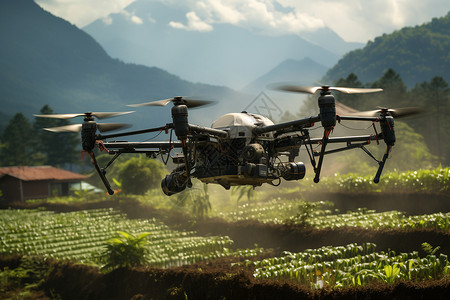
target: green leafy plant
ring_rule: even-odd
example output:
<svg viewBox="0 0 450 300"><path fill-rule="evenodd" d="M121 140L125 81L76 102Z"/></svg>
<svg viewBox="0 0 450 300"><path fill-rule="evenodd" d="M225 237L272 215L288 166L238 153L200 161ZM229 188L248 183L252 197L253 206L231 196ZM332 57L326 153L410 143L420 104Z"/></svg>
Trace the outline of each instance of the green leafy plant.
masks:
<svg viewBox="0 0 450 300"><path fill-rule="evenodd" d="M117 231L117 237L107 240L107 250L102 254L101 259L105 264L102 269L111 270L120 267L132 267L144 265L146 262L146 255L148 251L146 247L147 241L146 237L151 233L147 232L142 233L136 236L132 234L121 231Z"/></svg>
<svg viewBox="0 0 450 300"><path fill-rule="evenodd" d="M433 248L429 243L425 242L421 244L423 250L426 254L431 255L435 255L436 253L440 248L440 246Z"/></svg>

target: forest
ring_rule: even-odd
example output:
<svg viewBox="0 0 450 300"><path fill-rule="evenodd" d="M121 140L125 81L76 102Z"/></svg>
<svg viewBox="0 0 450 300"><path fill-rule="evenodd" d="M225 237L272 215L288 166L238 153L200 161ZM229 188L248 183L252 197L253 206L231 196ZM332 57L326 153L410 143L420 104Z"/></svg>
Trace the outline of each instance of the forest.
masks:
<svg viewBox="0 0 450 300"><path fill-rule="evenodd" d="M331 82L346 76L351 72L355 73L363 83L372 82L382 73L389 68L395 69L404 79L406 85L410 88L414 87L417 83L428 81L435 76L443 77L447 82L450 78L448 49L450 48L450 11L446 15L440 18L436 18L424 24L411 27L406 27L389 34L384 34L367 43L364 48L351 51L344 56L335 66L328 71L325 77L326 82Z"/></svg>

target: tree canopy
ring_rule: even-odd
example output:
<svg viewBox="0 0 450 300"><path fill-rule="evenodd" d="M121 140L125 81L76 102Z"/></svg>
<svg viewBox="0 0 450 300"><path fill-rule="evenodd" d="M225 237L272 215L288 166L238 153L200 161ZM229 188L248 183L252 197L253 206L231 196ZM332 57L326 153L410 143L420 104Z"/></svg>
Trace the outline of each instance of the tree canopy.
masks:
<svg viewBox="0 0 450 300"><path fill-rule="evenodd" d="M77 162L76 150L79 148L80 140L76 133L56 133L43 130L44 128L67 125L71 123L67 120L63 120L44 118L36 118L32 124L22 113L16 113L9 121L1 133L0 148L1 157L0 162L1 166L28 165L52 165L58 167ZM50 114L54 111L46 104L40 111L41 114Z"/></svg>

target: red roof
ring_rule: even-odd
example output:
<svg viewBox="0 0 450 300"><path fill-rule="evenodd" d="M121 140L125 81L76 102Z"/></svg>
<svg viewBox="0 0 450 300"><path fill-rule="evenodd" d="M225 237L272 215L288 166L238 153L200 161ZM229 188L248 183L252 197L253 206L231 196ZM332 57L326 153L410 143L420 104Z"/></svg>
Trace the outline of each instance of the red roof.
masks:
<svg viewBox="0 0 450 300"><path fill-rule="evenodd" d="M65 180L82 180L86 178L86 176L65 170L57 168L50 166L16 166L12 167L0 167L0 178L7 175L25 181L51 180L56 180L60 181Z"/></svg>

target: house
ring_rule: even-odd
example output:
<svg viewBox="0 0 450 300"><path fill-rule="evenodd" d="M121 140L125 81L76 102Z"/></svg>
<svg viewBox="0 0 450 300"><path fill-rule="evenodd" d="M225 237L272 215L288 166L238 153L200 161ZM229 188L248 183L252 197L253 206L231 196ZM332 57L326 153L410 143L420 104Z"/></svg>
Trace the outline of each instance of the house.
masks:
<svg viewBox="0 0 450 300"><path fill-rule="evenodd" d="M12 167L0 167L0 189L3 195L2 200L7 202L18 201L23 201L31 199L45 198L55 196L65 196L69 194L69 188L71 184L78 183L78 184L87 177L83 175L50 166L16 166Z"/></svg>

